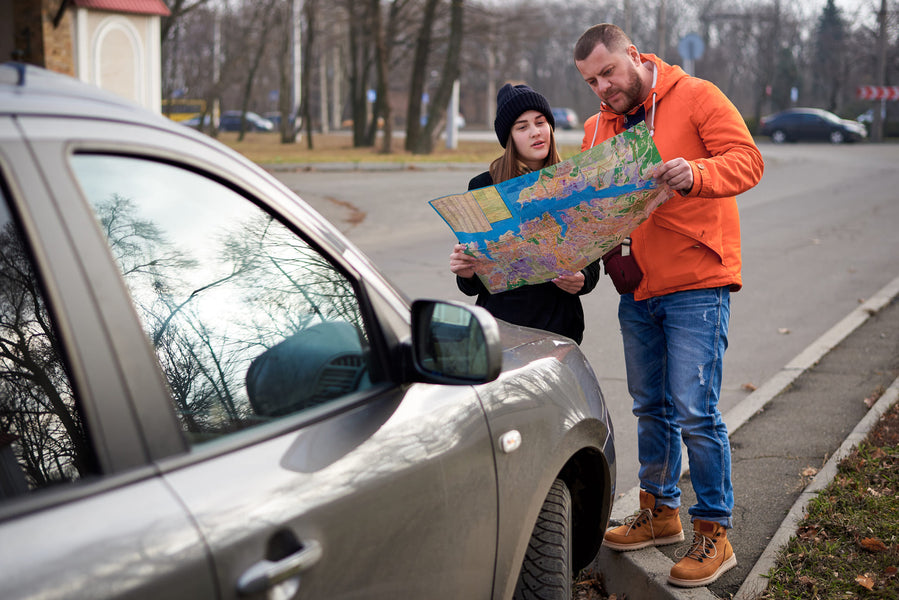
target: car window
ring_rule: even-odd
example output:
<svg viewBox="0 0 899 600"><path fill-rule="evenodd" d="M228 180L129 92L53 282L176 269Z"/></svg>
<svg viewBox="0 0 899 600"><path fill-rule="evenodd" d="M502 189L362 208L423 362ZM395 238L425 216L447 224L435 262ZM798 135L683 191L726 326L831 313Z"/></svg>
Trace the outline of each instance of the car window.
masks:
<svg viewBox="0 0 899 600"><path fill-rule="evenodd" d="M12 219L6 200L0 187L0 501L38 490L76 481L97 472L95 455L89 443L81 413L67 372L58 338L46 305L31 257L16 222Z"/></svg>
<svg viewBox="0 0 899 600"><path fill-rule="evenodd" d="M352 282L323 256L270 214L231 189L200 174L168 164L131 157L81 154L72 157L73 168L98 220L130 292L132 301L169 385L176 413L191 442L198 443L334 401L369 385L369 340Z"/></svg>

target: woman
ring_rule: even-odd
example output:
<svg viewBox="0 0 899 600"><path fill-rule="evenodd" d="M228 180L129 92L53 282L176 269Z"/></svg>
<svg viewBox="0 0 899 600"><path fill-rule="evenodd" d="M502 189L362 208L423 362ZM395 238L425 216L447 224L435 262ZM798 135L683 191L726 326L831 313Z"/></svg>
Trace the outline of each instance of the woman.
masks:
<svg viewBox="0 0 899 600"><path fill-rule="evenodd" d="M513 324L541 329L564 335L579 343L583 340L584 314L579 296L588 293L595 287L600 272L599 262L595 261L577 273L559 276L551 281L533 285L526 285L492 295L475 274L476 258L464 253L465 246L457 243L450 257L450 270L456 275L458 288L468 296L477 295L476 305L485 307L496 317ZM546 98L527 86L506 84L498 91L495 129L499 142L506 151L491 164L489 170L471 179L468 190L489 186L556 163L561 160L555 143L553 114Z"/></svg>

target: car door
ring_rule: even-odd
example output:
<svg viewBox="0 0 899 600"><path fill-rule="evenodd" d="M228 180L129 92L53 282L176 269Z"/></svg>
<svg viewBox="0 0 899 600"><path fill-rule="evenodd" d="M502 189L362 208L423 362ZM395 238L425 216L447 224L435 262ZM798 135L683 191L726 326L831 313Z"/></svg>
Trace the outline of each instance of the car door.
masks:
<svg viewBox="0 0 899 600"><path fill-rule="evenodd" d="M805 115L805 133L802 139L815 140L828 140L831 127L830 123L821 116L813 114Z"/></svg>
<svg viewBox="0 0 899 600"><path fill-rule="evenodd" d="M184 506L153 467L129 403L129 389L121 376L120 359L105 331L95 293L88 282L65 227L79 223L79 210L69 211L53 203L42 173L32 161L36 153L63 154L61 145L34 120L23 120L21 128L35 136L32 145L24 142L19 124L0 116L0 598L87 599L130 598L214 598L215 583L206 547ZM103 279L102 267L92 270L97 282ZM81 218L91 216L81 207Z"/></svg>
<svg viewBox="0 0 899 600"><path fill-rule="evenodd" d="M473 388L393 383L398 340L408 335L408 314L393 312L396 302L380 296L363 260L350 249L328 243L340 235L321 225L278 188L243 163L192 139L183 139L163 131L127 129L114 135L130 142L119 147L104 140L112 133L96 130L67 160L96 216L158 364L167 381L171 405L190 450L156 461L167 483L191 514L210 549L221 597L378 598L489 598L493 577L496 539L497 497L492 447L484 414Z"/></svg>

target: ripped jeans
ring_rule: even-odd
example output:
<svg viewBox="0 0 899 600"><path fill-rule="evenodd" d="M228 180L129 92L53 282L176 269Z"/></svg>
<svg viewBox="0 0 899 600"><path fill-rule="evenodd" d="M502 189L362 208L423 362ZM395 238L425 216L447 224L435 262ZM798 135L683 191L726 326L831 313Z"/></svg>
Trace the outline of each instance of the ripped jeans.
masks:
<svg viewBox="0 0 899 600"><path fill-rule="evenodd" d="M631 294L621 295L619 307L619 320L623 337L628 389L633 399L633 413L637 418L639 473L641 488L655 496L659 504L674 508L679 506L681 493L678 483L681 467L681 438L687 447L692 485L698 502L688 510L691 517L716 522L731 528L734 500L731 479L731 457L727 429L718 410L718 403L722 381L722 360L726 348L730 308L730 293L727 287L678 292L637 302Z"/></svg>

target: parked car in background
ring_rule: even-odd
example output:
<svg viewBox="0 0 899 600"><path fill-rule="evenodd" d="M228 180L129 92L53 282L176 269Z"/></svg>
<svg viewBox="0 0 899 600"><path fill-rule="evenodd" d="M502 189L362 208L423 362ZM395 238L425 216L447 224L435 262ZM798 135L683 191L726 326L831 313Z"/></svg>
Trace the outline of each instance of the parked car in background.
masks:
<svg viewBox="0 0 899 600"><path fill-rule="evenodd" d="M281 113L277 111L271 111L263 114L262 116L266 119L272 122L273 126L276 131L280 129L281 117ZM290 122L294 122L295 119L292 114Z"/></svg>
<svg viewBox="0 0 899 600"><path fill-rule="evenodd" d="M0 66L0 393L0 593L3 600L300 598L433 599L539 597L570 597L571 574L596 557L616 490L613 427L595 374L576 343L552 333L507 325L470 303L406 299L341 233L272 176L214 139L71 78L21 64Z"/></svg>
<svg viewBox="0 0 899 600"><path fill-rule="evenodd" d="M552 108L552 111L555 122L556 129L563 129L567 130L574 129L580 126L579 120L573 109L569 108Z"/></svg>
<svg viewBox="0 0 899 600"><path fill-rule="evenodd" d="M828 141L835 144L862 141L868 136L865 126L857 121L842 119L831 112L815 108L792 108L763 117L760 122L760 135L769 136L774 143L809 141Z"/></svg>
<svg viewBox="0 0 899 600"><path fill-rule="evenodd" d="M254 112L247 111L245 115L247 124L246 131L257 132L270 132L275 130L275 126L270 120L263 117ZM222 113L219 120L219 131L240 131L241 127L241 111L230 110Z"/></svg>
<svg viewBox="0 0 899 600"><path fill-rule="evenodd" d="M196 129L203 130L207 130L211 128L214 128L212 115L208 114L204 114L206 115L193 117L185 120L179 121L181 124ZM201 129L201 118L203 123Z"/></svg>

